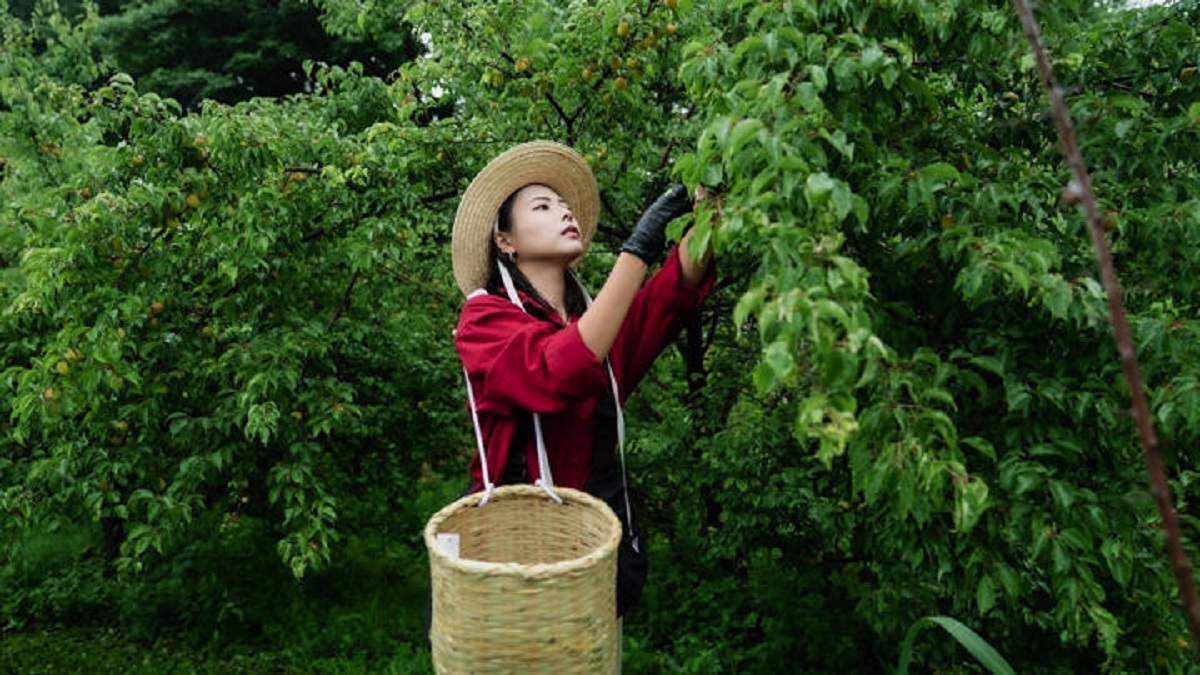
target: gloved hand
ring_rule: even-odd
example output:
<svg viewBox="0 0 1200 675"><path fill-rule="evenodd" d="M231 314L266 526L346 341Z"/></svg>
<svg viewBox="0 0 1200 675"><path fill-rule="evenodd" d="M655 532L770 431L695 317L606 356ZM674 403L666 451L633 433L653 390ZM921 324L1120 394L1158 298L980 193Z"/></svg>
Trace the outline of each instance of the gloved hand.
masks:
<svg viewBox="0 0 1200 675"><path fill-rule="evenodd" d="M621 251L630 253L640 258L648 265L652 265L660 261L664 254L666 225L672 220L692 210L693 202L684 185L676 184L659 196L643 214L633 232L622 246Z"/></svg>

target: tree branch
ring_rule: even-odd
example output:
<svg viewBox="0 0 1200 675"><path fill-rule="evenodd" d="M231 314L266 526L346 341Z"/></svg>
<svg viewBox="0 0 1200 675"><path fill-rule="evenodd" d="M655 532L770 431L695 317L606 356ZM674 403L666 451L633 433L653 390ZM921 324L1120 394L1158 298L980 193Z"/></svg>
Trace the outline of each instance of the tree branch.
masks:
<svg viewBox="0 0 1200 675"><path fill-rule="evenodd" d="M425 205L436 203L450 199L458 195L459 193L457 189L448 189L425 196L420 199L420 202Z"/></svg>
<svg viewBox="0 0 1200 675"><path fill-rule="evenodd" d="M1086 217L1089 234L1096 252L1103 284L1107 294L1116 345L1132 399L1132 414L1141 442L1150 484L1150 492L1159 510L1170 564L1174 573L1187 623L1195 644L1200 644L1200 607L1189 561L1183 548L1178 517L1172 504L1171 495L1151 418L1123 305L1121 289L1116 276L1111 254L1104 234L1101 215L1086 167L1074 133L1072 121L1064 101L1062 89L1057 81L1040 36L1040 31L1028 0L1014 0L1050 102L1066 158L1074 176L1065 194L1069 203L1081 203Z"/></svg>
<svg viewBox="0 0 1200 675"><path fill-rule="evenodd" d="M343 293L341 300L330 318L327 325L327 330L331 329L344 310L349 307L351 296L353 289L361 275L360 271L355 271L351 279Z"/></svg>
<svg viewBox="0 0 1200 675"><path fill-rule="evenodd" d="M123 267L118 277L118 284L123 281L130 270L136 268L149 250L158 240L164 238L170 229L164 224L157 229L150 238Z"/></svg>

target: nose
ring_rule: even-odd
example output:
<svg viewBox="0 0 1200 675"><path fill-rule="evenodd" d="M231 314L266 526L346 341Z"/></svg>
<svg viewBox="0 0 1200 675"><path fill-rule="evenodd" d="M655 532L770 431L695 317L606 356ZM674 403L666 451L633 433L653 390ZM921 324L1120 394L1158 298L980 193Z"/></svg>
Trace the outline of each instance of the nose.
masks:
<svg viewBox="0 0 1200 675"><path fill-rule="evenodd" d="M570 206L562 203L563 213L562 217L564 221L575 221L575 216Z"/></svg>

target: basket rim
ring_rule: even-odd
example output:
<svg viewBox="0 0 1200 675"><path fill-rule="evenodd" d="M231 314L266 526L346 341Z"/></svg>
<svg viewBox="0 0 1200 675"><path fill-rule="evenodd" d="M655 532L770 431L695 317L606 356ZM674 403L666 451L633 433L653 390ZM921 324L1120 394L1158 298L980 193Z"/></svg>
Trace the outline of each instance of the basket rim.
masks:
<svg viewBox="0 0 1200 675"><path fill-rule="evenodd" d="M479 492L464 496L444 507L431 517L424 528L423 537L432 562L435 558L438 565L468 573L531 579L548 578L572 571L585 569L594 566L597 561L607 556L614 555L620 539L622 530L620 522L609 506L597 498L585 492L571 488L555 487L555 491L566 505L579 505L599 512L610 525L608 538L592 552L580 557L553 563L524 564L512 562L492 562L451 557L436 544L436 537L440 525L453 514L469 508L488 508L477 506L484 493ZM494 489L489 501L537 498L550 500L540 487L525 484L500 486Z"/></svg>

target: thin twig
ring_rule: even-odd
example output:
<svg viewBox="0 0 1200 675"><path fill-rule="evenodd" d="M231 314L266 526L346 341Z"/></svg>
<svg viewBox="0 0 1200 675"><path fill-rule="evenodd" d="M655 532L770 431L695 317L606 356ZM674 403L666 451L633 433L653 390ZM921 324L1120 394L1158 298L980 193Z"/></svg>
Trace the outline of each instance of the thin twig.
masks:
<svg viewBox="0 0 1200 675"><path fill-rule="evenodd" d="M151 237L122 268L117 281L118 285L125 278L129 271L140 265L141 261L149 250L160 238L164 238L170 229L166 225L162 225L156 230Z"/></svg>
<svg viewBox="0 0 1200 675"><path fill-rule="evenodd" d="M1074 134L1072 122L1043 44L1038 25L1027 0L1014 0L1048 95L1066 158L1073 174L1073 184L1068 187L1068 197L1081 201L1086 217L1089 234L1096 252L1103 284L1106 290L1117 349L1131 395L1133 418L1139 434L1150 482L1150 491L1160 514L1169 561L1175 576L1186 620L1195 644L1200 644L1200 607L1189 561L1183 548L1178 518L1172 503L1171 495L1151 418L1123 305L1121 289L1118 282L1109 248L1103 232L1101 216L1082 155Z"/></svg>
<svg viewBox="0 0 1200 675"><path fill-rule="evenodd" d="M327 326L327 330L331 329L341 315L343 311L349 307L353 290L360 277L360 271L355 271L345 290L339 303L329 320Z"/></svg>
<svg viewBox="0 0 1200 675"><path fill-rule="evenodd" d="M448 189L419 198L420 202L425 205L432 204L448 200L458 195L459 191L456 189Z"/></svg>
<svg viewBox="0 0 1200 675"><path fill-rule="evenodd" d="M545 94L546 100L552 107L565 126L565 134L568 139L574 139L574 129L575 115L568 115L550 91Z"/></svg>

